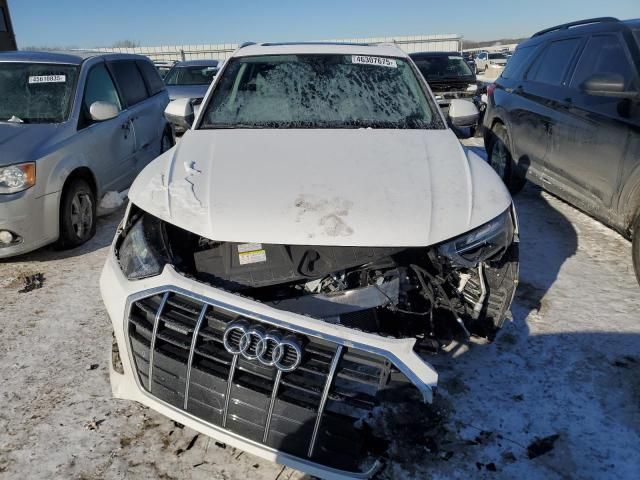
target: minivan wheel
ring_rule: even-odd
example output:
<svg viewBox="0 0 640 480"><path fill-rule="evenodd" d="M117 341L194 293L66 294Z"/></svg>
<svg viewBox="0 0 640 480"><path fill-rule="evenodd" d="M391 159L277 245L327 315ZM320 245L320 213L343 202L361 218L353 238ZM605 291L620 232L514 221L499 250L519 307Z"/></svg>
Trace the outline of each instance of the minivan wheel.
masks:
<svg viewBox="0 0 640 480"><path fill-rule="evenodd" d="M514 164L509 147L510 143L506 128L501 124L496 124L491 131L491 139L488 152L489 163L503 181L512 194L516 194L524 187L526 180L517 176L514 171Z"/></svg>
<svg viewBox="0 0 640 480"><path fill-rule="evenodd" d="M633 264L637 280L640 285L640 214L636 219L634 228L633 232L632 243L632 254Z"/></svg>
<svg viewBox="0 0 640 480"><path fill-rule="evenodd" d="M59 248L72 248L81 245L93 237L96 231L96 205L95 196L91 188L86 181L79 179L74 179L64 189L61 202L60 213L60 236L58 242Z"/></svg>

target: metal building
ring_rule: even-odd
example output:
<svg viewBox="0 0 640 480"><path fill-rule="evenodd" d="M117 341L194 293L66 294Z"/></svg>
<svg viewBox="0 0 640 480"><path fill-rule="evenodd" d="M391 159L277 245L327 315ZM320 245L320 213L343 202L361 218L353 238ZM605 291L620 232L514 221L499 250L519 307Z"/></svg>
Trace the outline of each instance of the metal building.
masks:
<svg viewBox="0 0 640 480"><path fill-rule="evenodd" d="M96 49L105 52L136 53L148 56L153 60L168 60L212 59L226 60L240 44L234 43L226 43L224 44L180 45L130 48L107 47ZM462 51L462 36L451 34L443 35L430 35L396 36L361 38L339 39L327 40L331 42L364 43L395 43L407 53L423 51Z"/></svg>
<svg viewBox="0 0 640 480"><path fill-rule="evenodd" d="M0 0L0 51L17 50L17 46L10 16L7 0Z"/></svg>

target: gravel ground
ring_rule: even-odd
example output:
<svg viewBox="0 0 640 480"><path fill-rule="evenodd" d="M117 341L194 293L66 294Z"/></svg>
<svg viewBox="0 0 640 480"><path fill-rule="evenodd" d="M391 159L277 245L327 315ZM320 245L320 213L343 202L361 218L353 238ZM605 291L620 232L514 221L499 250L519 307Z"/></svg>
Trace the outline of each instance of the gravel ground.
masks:
<svg viewBox="0 0 640 480"><path fill-rule="evenodd" d="M521 223L521 281L513 308L513 319L491 345L462 345L433 360L441 375L440 395L412 446L393 443L388 454L394 459L380 476L384 478L637 478L640 465L640 291L632 271L630 242L559 200L530 185L515 199ZM107 372L112 328L99 298L98 277L114 231L123 210L100 219L97 236L85 246L64 253L47 248L0 264L0 478L165 479L301 479L304 475L221 445L138 405L111 398ZM21 293L25 277L35 278L35 289Z"/></svg>

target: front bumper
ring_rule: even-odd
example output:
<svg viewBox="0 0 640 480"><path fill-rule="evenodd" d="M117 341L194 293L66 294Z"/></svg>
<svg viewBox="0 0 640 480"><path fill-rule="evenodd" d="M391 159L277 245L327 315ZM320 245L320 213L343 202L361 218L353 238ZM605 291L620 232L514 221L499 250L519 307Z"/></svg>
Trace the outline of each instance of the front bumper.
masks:
<svg viewBox="0 0 640 480"><path fill-rule="evenodd" d="M32 188L19 193L7 195L0 195L0 230L7 230L19 236L19 240L8 245L0 245L0 258L5 258L29 252L54 241L58 238L59 230L59 192L37 197L34 188Z"/></svg>
<svg viewBox="0 0 640 480"><path fill-rule="evenodd" d="M208 388L211 405L204 405L199 401L199 409L186 408L200 387L196 384L190 388L167 389L168 382L182 379L182 375L176 373L176 356L165 355L152 338L149 344L140 351L140 337L130 318L140 302L146 302L155 297L176 296L191 304L203 305L211 310L240 315L253 321L313 339L323 345L333 345L336 349L336 365L341 362L340 352L365 352L392 365L419 390L423 401L430 402L437 382L437 373L413 351L414 339L394 339L361 332L296 314L278 310L255 301L217 289L184 277L168 265L160 276L132 282L125 279L112 252L108 257L100 281L102 296L113 325L122 365L123 375L111 367L111 381L114 397L138 401L172 419L218 440L266 459L324 478L369 478L380 465L372 460L364 470L357 471L341 469L320 460L320 453L312 455L304 444L304 454L291 454L297 449L286 438L279 443L284 448L275 448L268 429L279 422L301 409L294 404L281 402L277 384L272 391L263 392L253 391L243 397L239 394L247 387L231 374L226 384L217 378ZM322 422L333 423L337 415L326 413L322 399L307 428L303 424L297 433L290 433L293 440L302 431L310 434L305 438L318 436L321 442L318 425ZM325 400L333 401L338 392L332 391L336 381L331 380L342 366L326 374L325 388L320 390ZM266 428L265 438L252 438L251 429L234 428L234 425L248 425L247 415L254 415L252 427ZM207 414L216 404L230 421L216 420ZM185 346L189 353L188 370L191 370L197 340ZM160 306L154 320L153 337L161 338L157 325L162 311ZM201 372L196 375L187 373L187 386L190 380L201 383ZM264 411L255 406L265 395L266 419L261 416ZM143 374L151 370L151 384ZM236 369L235 362L229 369Z"/></svg>

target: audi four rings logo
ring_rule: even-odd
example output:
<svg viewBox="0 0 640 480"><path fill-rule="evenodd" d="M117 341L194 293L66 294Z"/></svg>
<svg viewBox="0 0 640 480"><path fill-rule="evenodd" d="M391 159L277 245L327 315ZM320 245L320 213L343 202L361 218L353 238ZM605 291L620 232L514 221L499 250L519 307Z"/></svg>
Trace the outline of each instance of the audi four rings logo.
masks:
<svg viewBox="0 0 640 480"><path fill-rule="evenodd" d="M301 345L297 338L292 335L284 336L276 330L267 330L260 326L253 326L245 321L236 321L229 325L224 332L223 340L225 348L234 355L241 355L248 360L257 360L265 366L274 366L282 372L290 372L296 369L301 363L303 354Z"/></svg>

